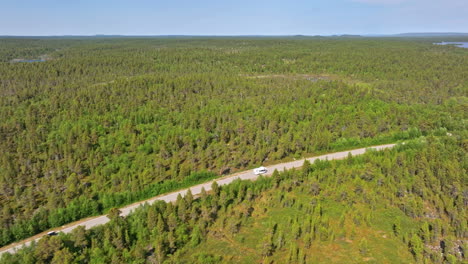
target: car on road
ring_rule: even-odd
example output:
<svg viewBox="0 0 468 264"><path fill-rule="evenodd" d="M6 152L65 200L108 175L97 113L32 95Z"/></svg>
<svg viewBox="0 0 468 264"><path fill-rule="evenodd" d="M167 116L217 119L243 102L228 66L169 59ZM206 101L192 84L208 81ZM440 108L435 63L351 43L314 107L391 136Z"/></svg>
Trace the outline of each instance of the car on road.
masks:
<svg viewBox="0 0 468 264"><path fill-rule="evenodd" d="M46 234L49 236L54 236L58 234L56 231L51 231Z"/></svg>
<svg viewBox="0 0 468 264"><path fill-rule="evenodd" d="M262 174L267 173L267 169L265 167L261 166L262 167L255 168L253 171L255 175L259 175Z"/></svg>

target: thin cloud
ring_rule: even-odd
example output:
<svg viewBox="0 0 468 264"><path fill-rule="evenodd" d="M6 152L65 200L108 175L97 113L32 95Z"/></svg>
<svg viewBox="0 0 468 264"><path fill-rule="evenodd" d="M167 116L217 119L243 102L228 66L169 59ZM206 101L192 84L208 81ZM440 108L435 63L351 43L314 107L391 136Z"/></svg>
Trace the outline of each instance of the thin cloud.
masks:
<svg viewBox="0 0 468 264"><path fill-rule="evenodd" d="M399 4L404 2L408 2L408 0L350 0L353 2L369 4L381 5L382 4L388 5L395 4Z"/></svg>
<svg viewBox="0 0 468 264"><path fill-rule="evenodd" d="M422 9L426 5L436 5L449 8L465 7L465 9L468 5L468 1L464 0L447 0L443 1L437 0L348 0L351 2L361 3L368 4L383 5L402 4L400 3L419 5Z"/></svg>

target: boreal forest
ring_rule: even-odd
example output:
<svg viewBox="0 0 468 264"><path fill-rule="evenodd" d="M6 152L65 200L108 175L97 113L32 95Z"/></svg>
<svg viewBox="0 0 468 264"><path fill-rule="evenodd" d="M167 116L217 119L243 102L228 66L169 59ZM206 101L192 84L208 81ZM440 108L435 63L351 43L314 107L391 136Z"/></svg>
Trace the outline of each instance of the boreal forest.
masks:
<svg viewBox="0 0 468 264"><path fill-rule="evenodd" d="M293 37L43 38L0 38L0 247L86 217L107 214L111 222L91 229L77 228L70 233L47 236L14 254L1 254L0 263L465 263L468 258L468 155L468 49L447 45L433 45L443 39L421 38L303 37ZM301 169L274 172L272 177L262 177L256 181L237 181L231 185L213 187L199 196L189 194L173 203L159 202L141 207L127 217L120 217L118 207L241 171L315 155L387 143L399 143L395 148L336 161L305 162Z"/></svg>

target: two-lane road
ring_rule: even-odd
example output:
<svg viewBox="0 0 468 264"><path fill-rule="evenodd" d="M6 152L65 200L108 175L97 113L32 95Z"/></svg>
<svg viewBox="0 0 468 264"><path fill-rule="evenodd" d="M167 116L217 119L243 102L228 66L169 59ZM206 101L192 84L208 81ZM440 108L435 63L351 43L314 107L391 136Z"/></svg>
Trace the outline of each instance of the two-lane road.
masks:
<svg viewBox="0 0 468 264"><path fill-rule="evenodd" d="M146 203L151 204L159 200L167 202L172 202L176 201L179 194L184 196L190 188L193 195L200 194L203 188L207 191L210 191L212 183L216 181L220 186L228 184L237 179L246 180L256 180L260 175L255 175L252 170L242 172L237 173L218 179L214 180L185 189L167 194L160 195L147 200L141 201L127 206L120 209L122 216L126 216L138 207ZM391 148L395 146L395 144L388 144L386 145L382 145L369 147L334 153L288 162L267 166L268 172L261 175L266 176L271 176L275 169L279 171L286 169L298 168L302 166L304 161L309 160L312 164L316 159L327 160L345 159L349 153L354 156L364 154L367 149L381 150ZM54 228L53 231L68 233L79 226L83 226L87 229L107 223L109 220L105 214L101 216L93 217L71 223L60 228ZM47 234L47 231L28 239L15 243L11 244L0 249L0 255L6 252L14 253L22 247L30 245L31 241L37 241L45 235Z"/></svg>

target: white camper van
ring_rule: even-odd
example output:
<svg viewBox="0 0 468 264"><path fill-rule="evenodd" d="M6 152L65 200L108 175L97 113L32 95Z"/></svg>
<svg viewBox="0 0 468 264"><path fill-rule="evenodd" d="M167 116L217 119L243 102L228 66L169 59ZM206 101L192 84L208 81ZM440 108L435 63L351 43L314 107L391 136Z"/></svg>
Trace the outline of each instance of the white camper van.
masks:
<svg viewBox="0 0 468 264"><path fill-rule="evenodd" d="M259 175L262 174L267 173L267 169L266 168L262 166L262 167L255 168L253 171L255 175Z"/></svg>

